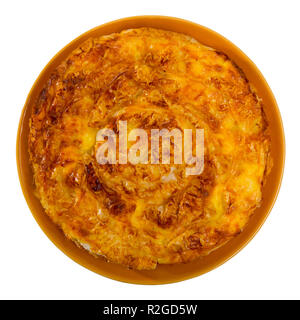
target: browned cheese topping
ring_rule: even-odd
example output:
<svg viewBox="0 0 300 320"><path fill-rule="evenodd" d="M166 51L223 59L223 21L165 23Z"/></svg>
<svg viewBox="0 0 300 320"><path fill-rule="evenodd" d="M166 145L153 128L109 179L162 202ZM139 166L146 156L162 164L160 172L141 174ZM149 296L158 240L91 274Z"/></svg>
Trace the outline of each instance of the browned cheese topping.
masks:
<svg viewBox="0 0 300 320"><path fill-rule="evenodd" d="M66 236L95 255L104 256L107 260L135 269L154 269L159 264L171 264L191 261L214 250L242 231L251 216L262 200L262 186L270 167L269 151L270 143L261 101L241 71L226 55L205 46L185 35L156 29L141 28L89 39L69 55L50 77L36 102L30 122L29 149L36 189L42 205L49 216L62 230ZM150 133L151 129L204 129L204 171L199 175L186 175L186 164L138 164L99 164L95 156L99 143L95 141L98 129L109 128L118 133L120 120L127 121L128 132L135 128L142 128Z"/></svg>

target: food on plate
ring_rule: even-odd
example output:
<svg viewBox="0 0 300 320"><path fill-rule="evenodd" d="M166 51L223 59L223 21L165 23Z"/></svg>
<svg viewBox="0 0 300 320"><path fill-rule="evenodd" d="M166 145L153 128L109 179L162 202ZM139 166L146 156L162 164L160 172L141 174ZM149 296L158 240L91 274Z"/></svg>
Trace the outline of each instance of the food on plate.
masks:
<svg viewBox="0 0 300 320"><path fill-rule="evenodd" d="M156 269L157 265L189 262L218 248L241 232L262 200L262 188L271 166L268 126L261 100L241 69L225 54L202 44L187 35L153 28L138 28L89 39L76 48L55 70L46 82L35 104L30 121L29 150L37 194L46 213L62 230L66 236L95 256L103 256L109 261L140 270ZM184 162L176 164L172 157L175 153L174 140L170 139L171 163L151 163L151 130L176 129L183 133L185 129L202 129L204 133L204 143L203 170L198 174L186 174L191 165ZM149 163L121 163L118 152L115 163L98 163L97 153L103 142L96 137L100 129L107 128L116 134L116 146L119 145L120 124L126 123L128 135L133 129L142 129L147 133L148 151L146 155ZM127 140L126 155L135 142ZM162 146L158 158L162 158Z"/></svg>

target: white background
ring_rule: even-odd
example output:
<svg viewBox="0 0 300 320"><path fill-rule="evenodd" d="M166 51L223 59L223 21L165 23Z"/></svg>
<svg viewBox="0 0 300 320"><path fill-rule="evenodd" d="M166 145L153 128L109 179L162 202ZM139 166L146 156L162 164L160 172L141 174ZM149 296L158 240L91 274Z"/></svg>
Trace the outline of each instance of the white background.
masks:
<svg viewBox="0 0 300 320"><path fill-rule="evenodd" d="M1 200L0 241L0 298L5 299L149 299L238 299L300 298L300 213L299 206L300 196L299 177L300 105L299 101L300 83L300 17L300 1L230 1L207 0L203 1L150 0L78 1L28 1L0 1L0 64L1 120L0 195ZM222 34L238 46L253 60L264 75L275 95L282 114L287 144L287 155L284 179L278 199L266 223L250 244L231 260L215 270L200 277L179 283L160 286L141 286L122 283L99 276L75 263L56 248L43 233L32 216L22 195L17 174L15 156L15 143L19 118L27 95L39 73L56 52L80 34L98 25L123 17L144 14L155 14L173 16L190 20L208 27Z"/></svg>

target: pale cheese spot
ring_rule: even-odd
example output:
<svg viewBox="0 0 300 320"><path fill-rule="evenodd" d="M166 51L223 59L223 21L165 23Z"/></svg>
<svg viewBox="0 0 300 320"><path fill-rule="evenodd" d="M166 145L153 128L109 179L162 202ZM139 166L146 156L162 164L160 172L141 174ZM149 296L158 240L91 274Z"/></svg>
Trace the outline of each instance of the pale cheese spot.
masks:
<svg viewBox="0 0 300 320"><path fill-rule="evenodd" d="M176 175L174 173L175 168L173 166L170 170L170 173L167 175L162 176L161 179L163 183L167 183L173 181L177 181Z"/></svg>

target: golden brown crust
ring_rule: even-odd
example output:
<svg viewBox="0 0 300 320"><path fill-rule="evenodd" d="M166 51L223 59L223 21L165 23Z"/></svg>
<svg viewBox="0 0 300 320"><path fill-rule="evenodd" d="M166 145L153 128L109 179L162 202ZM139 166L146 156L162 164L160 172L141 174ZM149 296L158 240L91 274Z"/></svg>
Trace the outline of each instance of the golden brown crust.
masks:
<svg viewBox="0 0 300 320"><path fill-rule="evenodd" d="M30 122L29 149L36 187L43 207L52 220L61 227L66 236L96 255L103 255L109 260L136 269L154 269L157 264L188 262L215 249L243 230L251 215L261 202L261 188L268 169L270 141L267 132L267 124L260 101L242 72L226 55L204 46L184 35L156 29L140 28L88 40L72 53L56 70L49 79L36 102ZM152 129L203 128L205 136L205 160L203 173L198 176L185 176L186 165L138 164L99 165L95 158L96 143L95 139L98 129L105 127L118 131L118 120L127 120L128 128L144 128L148 133Z"/></svg>

